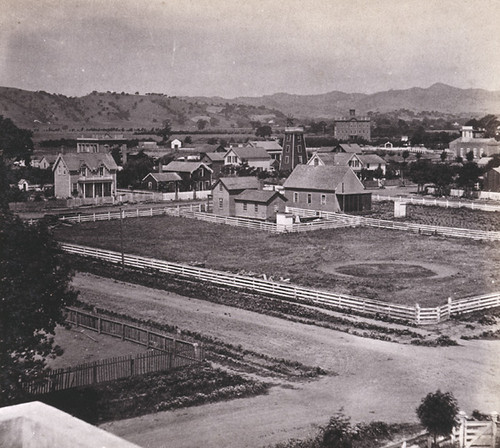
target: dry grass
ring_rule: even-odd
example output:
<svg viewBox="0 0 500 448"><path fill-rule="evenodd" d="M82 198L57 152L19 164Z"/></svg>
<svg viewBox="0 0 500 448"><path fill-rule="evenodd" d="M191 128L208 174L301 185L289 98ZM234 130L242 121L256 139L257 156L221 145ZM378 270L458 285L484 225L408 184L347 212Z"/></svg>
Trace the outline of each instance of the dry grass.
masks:
<svg viewBox="0 0 500 448"><path fill-rule="evenodd" d="M159 217L123 220L124 252L184 263L204 263L207 268L230 271L271 275L276 279L284 277L298 284L397 303L413 304L418 303L422 306L434 306L444 303L448 297L457 298L495 291L500 280L500 274L497 269L500 262L500 244L425 236L389 230L363 228L322 230L300 234L276 235L202 222L185 218ZM454 269L455 274L442 278L417 278L409 280L407 275L397 278L384 276L359 278L326 273L322 270L330 264L362 262L399 262L443 265ZM116 221L105 222L88 223L56 229L56 236L63 241L120 251L120 223Z"/></svg>

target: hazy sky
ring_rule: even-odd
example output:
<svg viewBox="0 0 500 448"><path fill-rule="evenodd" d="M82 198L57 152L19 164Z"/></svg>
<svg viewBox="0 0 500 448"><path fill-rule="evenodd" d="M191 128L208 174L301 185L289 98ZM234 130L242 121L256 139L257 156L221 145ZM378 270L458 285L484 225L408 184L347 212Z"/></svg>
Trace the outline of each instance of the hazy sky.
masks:
<svg viewBox="0 0 500 448"><path fill-rule="evenodd" d="M463 88L474 87L500 91L500 1L496 0L79 0L0 0L0 85L81 96L92 91L160 92L173 95L257 96L279 92L314 94L335 90L366 93L417 86L424 87L440 82Z"/></svg>

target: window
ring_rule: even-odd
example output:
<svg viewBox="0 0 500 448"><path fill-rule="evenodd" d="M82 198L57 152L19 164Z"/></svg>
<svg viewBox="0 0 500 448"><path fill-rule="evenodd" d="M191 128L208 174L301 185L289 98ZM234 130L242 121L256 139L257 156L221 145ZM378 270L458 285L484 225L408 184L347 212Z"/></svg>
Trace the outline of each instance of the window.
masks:
<svg viewBox="0 0 500 448"><path fill-rule="evenodd" d="M99 176L104 176L104 167L102 166L100 167L99 168Z"/></svg>
<svg viewBox="0 0 500 448"><path fill-rule="evenodd" d="M319 165L319 161L318 158L315 158L314 161L314 165L317 166Z"/></svg>
<svg viewBox="0 0 500 448"><path fill-rule="evenodd" d="M304 163L303 162L302 156L298 156L298 163L300 164Z"/></svg>
<svg viewBox="0 0 500 448"><path fill-rule="evenodd" d="M257 212L258 212L259 207L258 204L255 204L254 207L254 211Z"/></svg>
<svg viewBox="0 0 500 448"><path fill-rule="evenodd" d="M312 203L312 194L308 193L307 196L307 203L310 204Z"/></svg>
<svg viewBox="0 0 500 448"><path fill-rule="evenodd" d="M285 149L286 147L286 152L289 153L290 151L290 145L286 145Z"/></svg>
<svg viewBox="0 0 500 448"><path fill-rule="evenodd" d="M247 203L245 202L243 202L243 210L246 211L247 209Z"/></svg>
<svg viewBox="0 0 500 448"><path fill-rule="evenodd" d="M201 167L199 172L199 176L202 177L204 177L204 169Z"/></svg>
<svg viewBox="0 0 500 448"><path fill-rule="evenodd" d="M87 168L84 166L82 166L80 170L81 177L82 176L84 177L87 176Z"/></svg>
<svg viewBox="0 0 500 448"><path fill-rule="evenodd" d="M103 184L101 183L96 183L95 186L95 197L102 197L103 195Z"/></svg>
<svg viewBox="0 0 500 448"><path fill-rule="evenodd" d="M299 202L299 194L296 192L294 192L293 195L293 202L295 203Z"/></svg>
<svg viewBox="0 0 500 448"><path fill-rule="evenodd" d="M104 196L108 196L107 197L111 196L111 187L112 187L111 183L105 183L103 184L104 192Z"/></svg>
<svg viewBox="0 0 500 448"><path fill-rule="evenodd" d="M302 150L302 148L300 144L298 145L297 146L297 151L300 153Z"/></svg>
<svg viewBox="0 0 500 448"><path fill-rule="evenodd" d="M326 194L321 194L321 205L325 205L326 203Z"/></svg>
<svg viewBox="0 0 500 448"><path fill-rule="evenodd" d="M219 191L223 191L223 187L222 182L219 182Z"/></svg>
<svg viewBox="0 0 500 448"><path fill-rule="evenodd" d="M223 208L223 198L219 198L219 208Z"/></svg>
<svg viewBox="0 0 500 448"><path fill-rule="evenodd" d="M285 156L285 164L288 164L289 162L289 156Z"/></svg>

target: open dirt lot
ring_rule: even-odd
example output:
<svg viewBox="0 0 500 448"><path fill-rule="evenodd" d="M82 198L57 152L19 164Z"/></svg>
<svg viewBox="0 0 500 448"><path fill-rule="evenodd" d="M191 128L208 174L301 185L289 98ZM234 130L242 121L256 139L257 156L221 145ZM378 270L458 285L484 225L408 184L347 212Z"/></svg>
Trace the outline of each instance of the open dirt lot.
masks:
<svg viewBox="0 0 500 448"><path fill-rule="evenodd" d="M404 232L370 228L336 229L278 236L256 231L209 223L186 218L159 217L151 218L128 219L123 221L124 252L184 263L202 262L207 268L236 272L262 274L276 278L290 278L293 283L357 296L410 305L435 306L444 304L450 296L455 299L497 291L500 280L500 244L457 239L423 236ZM333 272L325 272L324 267L337 263L406 264L430 264L452 267L452 275L408 279L403 276L395 276L388 282L384 276L348 276ZM58 228L55 236L64 241L120 251L120 221L106 221Z"/></svg>
<svg viewBox="0 0 500 448"><path fill-rule="evenodd" d="M398 344L362 338L321 328L291 322L238 309L183 297L166 292L79 273L74 282L84 301L143 318L148 318L216 337L224 341L273 356L277 356L311 365L318 365L338 375L325 376L318 380L288 383L273 387L268 395L154 414L138 418L106 424L103 428L145 447L259 447L296 437L304 437L315 431L316 425L326 423L328 417L341 408L356 421L382 420L389 422L416 422L415 409L424 395L439 388L453 392L462 408L469 413L476 408L486 412L500 408L500 341L460 341L461 346L432 348Z"/></svg>

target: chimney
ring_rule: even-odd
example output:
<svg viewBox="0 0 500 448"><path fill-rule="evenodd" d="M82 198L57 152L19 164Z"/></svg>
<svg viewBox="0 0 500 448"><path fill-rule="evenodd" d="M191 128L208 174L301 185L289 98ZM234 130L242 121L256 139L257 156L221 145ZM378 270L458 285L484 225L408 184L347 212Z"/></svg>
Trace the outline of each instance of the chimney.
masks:
<svg viewBox="0 0 500 448"><path fill-rule="evenodd" d="M162 159L160 157L158 167L158 173L162 173L163 165Z"/></svg>

